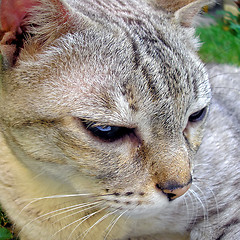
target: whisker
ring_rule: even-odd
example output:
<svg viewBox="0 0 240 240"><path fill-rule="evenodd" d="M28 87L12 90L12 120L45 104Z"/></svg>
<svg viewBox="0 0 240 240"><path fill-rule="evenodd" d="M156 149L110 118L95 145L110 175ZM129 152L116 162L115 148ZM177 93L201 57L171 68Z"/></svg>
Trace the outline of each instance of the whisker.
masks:
<svg viewBox="0 0 240 240"><path fill-rule="evenodd" d="M81 196L86 196L86 194L73 194L69 195L58 195L50 196L39 198L34 198L34 200L33 200L25 206L22 209L18 214L17 219L18 219L23 211L32 204L37 202L41 200L57 198L65 198L74 196L75 197L76 195ZM65 209L72 208L78 205L73 205L75 206L71 206L64 208L56 210L53 211L42 215L34 219L25 225L18 233L17 237L19 237L20 233L30 224L39 219L43 217L51 214L52 213L64 210ZM16 224L16 222L13 226L13 230ZM91 195L93 194L89 194L87 195ZM17 221L18 220L14 221L17 222Z"/></svg>
<svg viewBox="0 0 240 240"><path fill-rule="evenodd" d="M92 216L96 214L96 213L92 215L91 215L86 219L85 219L81 222L78 224L77 225L72 231L67 240L69 240L70 239L72 235L79 226L85 221ZM102 210L98 212L100 212L108 207L104 207L106 208L100 209ZM81 235L80 234L80 236L81 236Z"/></svg>
<svg viewBox="0 0 240 240"><path fill-rule="evenodd" d="M190 222L190 219L192 219L192 217L190 217L190 213L188 203L186 199L187 195L184 195L183 199L184 199L185 204L187 212L187 226Z"/></svg>
<svg viewBox="0 0 240 240"><path fill-rule="evenodd" d="M211 193L214 199L216 209L217 215L217 222L219 222L219 205L217 199L213 190L209 187L206 188L211 192ZM204 178L194 178L195 181L203 182L202 181L207 179ZM199 189L196 185L196 184L193 185L196 187L202 192L201 189ZM203 165L205 164L197 164L199 165ZM204 165L208 165L209 164L207 164ZM210 224L209 227L211 227Z"/></svg>
<svg viewBox="0 0 240 240"><path fill-rule="evenodd" d="M49 199L60 198L74 197L85 196L95 196L92 194L82 193L84 194L76 194L62 195L56 195L50 196L39 198L35 198L35 200Z"/></svg>
<svg viewBox="0 0 240 240"><path fill-rule="evenodd" d="M104 240L106 240L108 236L117 222L128 210L125 210L124 212L120 214L116 219L115 217L114 221L111 221L111 222L106 230L111 226L111 227L104 238Z"/></svg>
<svg viewBox="0 0 240 240"><path fill-rule="evenodd" d="M70 211L71 211L81 208L85 207L89 207L87 208L85 208L81 210L68 215L61 218L54 222L53 223L53 224L58 222L64 219L69 217L80 213L81 212L94 208L97 206L101 205L103 201L98 201L98 202L87 204L83 206L74 208L74 209L69 210L62 213L61 213L51 216L51 218L61 214L66 213ZM90 207L87 206L92 206Z"/></svg>
<svg viewBox="0 0 240 240"><path fill-rule="evenodd" d="M78 204L71 206L56 210L50 212L43 215L37 218L43 217L47 215L61 211L63 212L56 214L52 216L51 217L51 218L64 213L71 211L87 206L92 205L98 203L98 202L94 203L88 203ZM66 211L63 210L68 210ZM46 219L48 219L47 217Z"/></svg>
<svg viewBox="0 0 240 240"><path fill-rule="evenodd" d="M204 200L206 204L206 222L207 226L206 224L205 227L208 226L209 220L208 211L209 211L208 207L208 203L206 198L203 192L197 185L193 183L193 184L200 192L203 196Z"/></svg>
<svg viewBox="0 0 240 240"><path fill-rule="evenodd" d="M207 187L210 191L212 194L216 205L217 217L217 222L221 221L220 220L219 213L219 205L216 197L213 190L209 187Z"/></svg>
<svg viewBox="0 0 240 240"><path fill-rule="evenodd" d="M239 93L240 93L240 89L234 88L232 88L224 86L225 87L214 87L214 89L225 89L237 91Z"/></svg>
<svg viewBox="0 0 240 240"><path fill-rule="evenodd" d="M195 191L191 189L189 189L195 197L199 202L201 205L203 210L204 224L206 222L207 214L206 209L201 199Z"/></svg>
<svg viewBox="0 0 240 240"><path fill-rule="evenodd" d="M189 194L188 196L190 197L192 204L193 210L195 211L195 215L193 212L193 215L195 217L191 217L193 218L191 222L192 225L196 225L195 224L197 220L197 217L199 213L199 211L197 205L195 196L192 191L193 190L189 189Z"/></svg>
<svg viewBox="0 0 240 240"><path fill-rule="evenodd" d="M116 210L110 213L108 213L103 216L96 222L87 230L85 232L84 237L83 235L82 240L84 240L87 235L91 230L91 229L99 223L101 222L109 216L114 214L116 212L120 210L118 209L116 209Z"/></svg>
<svg viewBox="0 0 240 240"><path fill-rule="evenodd" d="M105 231L106 233L110 227L111 225L112 227L113 222L118 218L117 214L111 221Z"/></svg>
<svg viewBox="0 0 240 240"><path fill-rule="evenodd" d="M234 74L239 75L239 72L223 72L225 73L220 73L212 76L208 79L218 78L219 76L232 75Z"/></svg>
<svg viewBox="0 0 240 240"><path fill-rule="evenodd" d="M108 207L105 207L101 209L85 216L81 218L76 220L69 224L63 227L63 228L59 230L51 236L51 239L55 236L60 232L67 228L68 227L74 224L75 223L80 222L78 221L82 221L76 226L78 226L88 219L92 216L102 211ZM71 233L69 237L72 235L72 233ZM71 238L67 238L69 239ZM74 229L75 231L75 228Z"/></svg>
<svg viewBox="0 0 240 240"><path fill-rule="evenodd" d="M76 197L85 196L93 196L93 194L71 194L69 195L56 195L43 197L39 198L35 198L25 206L22 209L19 213L18 216L30 205L41 200L49 199L60 198Z"/></svg>
<svg viewBox="0 0 240 240"><path fill-rule="evenodd" d="M193 194L191 192L190 190L186 196L190 198L191 202L192 208L190 212L191 212L191 217L189 219L189 223L194 224L195 224L197 218L198 212L197 206L195 201L194 200L193 196L192 196ZM195 211L196 209L196 213L194 213Z"/></svg>
<svg viewBox="0 0 240 240"><path fill-rule="evenodd" d="M27 226L28 226L34 222L44 217L56 212L62 211L66 210L64 209L71 209L68 211L71 211L76 208L73 208L78 205L73 205L75 206L71 206L63 208L49 212L38 217L34 219L29 222L24 226L23 227L19 232L17 236L18 238L20 234ZM49 219L49 217L46 218L42 220L45 221L47 219ZM62 213L58 213L61 214L65 212L63 212ZM57 213L56 215L58 215ZM52 215L51 217L53 217Z"/></svg>

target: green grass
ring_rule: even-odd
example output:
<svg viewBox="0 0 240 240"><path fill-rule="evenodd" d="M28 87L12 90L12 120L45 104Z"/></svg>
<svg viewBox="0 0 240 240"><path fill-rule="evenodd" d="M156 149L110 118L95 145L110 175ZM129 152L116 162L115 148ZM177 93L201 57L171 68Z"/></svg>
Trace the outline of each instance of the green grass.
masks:
<svg viewBox="0 0 240 240"><path fill-rule="evenodd" d="M11 224L6 216L1 210L1 207L0 209L0 240L9 240L13 238L12 234L11 233Z"/></svg>
<svg viewBox="0 0 240 240"><path fill-rule="evenodd" d="M220 23L216 25L212 25L208 27L203 27L196 29L196 33L200 38L200 39L203 44L199 52L199 54L202 60L207 63L211 62L218 63L224 63L236 65L240 66L240 40L239 36L235 36L229 31L224 29L224 25Z"/></svg>
<svg viewBox="0 0 240 240"><path fill-rule="evenodd" d="M239 35L235 35L231 33L224 25L224 23L219 21L216 25L212 25L208 27L202 27L197 29L196 32L203 44L199 52L199 54L203 61L207 63L212 62L219 63L232 64L240 66L240 39ZM11 225L5 214L1 211L0 207L0 240L8 240L13 239L11 232ZM0 56L0 63L1 61L1 54Z"/></svg>

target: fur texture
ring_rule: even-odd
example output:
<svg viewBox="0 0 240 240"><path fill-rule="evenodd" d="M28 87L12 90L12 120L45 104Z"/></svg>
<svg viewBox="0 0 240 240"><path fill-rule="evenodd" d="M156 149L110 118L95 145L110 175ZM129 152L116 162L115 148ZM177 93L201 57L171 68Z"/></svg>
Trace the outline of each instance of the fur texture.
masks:
<svg viewBox="0 0 240 240"><path fill-rule="evenodd" d="M231 67L212 66L207 70L197 56L198 43L191 25L193 16L207 1L198 1L188 4L165 6L158 2L104 0L64 1L57 0L45 1L12 1L23 6L10 9L7 1L2 0L1 13L1 52L3 56L3 66L1 77L0 121L1 125L0 172L0 202L12 220L21 240L72 239L189 239L196 240L239 239L239 148L239 90L239 69ZM13 23L6 17L9 10L17 19ZM213 82L211 94L209 79ZM186 195L180 197L192 184Z"/></svg>

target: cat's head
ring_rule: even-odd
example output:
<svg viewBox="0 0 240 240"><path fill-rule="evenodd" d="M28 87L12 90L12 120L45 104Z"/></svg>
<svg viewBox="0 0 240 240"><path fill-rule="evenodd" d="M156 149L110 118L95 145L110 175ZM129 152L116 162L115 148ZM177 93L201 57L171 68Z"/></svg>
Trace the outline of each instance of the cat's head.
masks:
<svg viewBox="0 0 240 240"><path fill-rule="evenodd" d="M3 57L1 100L1 126L12 150L22 162L37 174L49 176L71 187L71 191L91 193L97 195L103 195L111 206L135 209L145 209L145 205L161 208L164 204L186 192L192 182L192 170L194 156L201 142L202 134L210 100L210 90L207 75L203 65L196 54L198 44L191 26L192 18L207 1L198 1L178 7L165 6L161 1L145 3L140 1L105 1L101 4L89 1L69 1L69 4L59 0L16 0L8 1L2 0L1 11L1 50Z"/></svg>

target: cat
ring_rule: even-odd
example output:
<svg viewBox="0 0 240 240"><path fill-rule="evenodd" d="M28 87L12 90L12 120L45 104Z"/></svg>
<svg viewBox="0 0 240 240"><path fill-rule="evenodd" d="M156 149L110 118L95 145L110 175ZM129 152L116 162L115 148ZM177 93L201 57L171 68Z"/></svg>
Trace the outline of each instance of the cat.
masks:
<svg viewBox="0 0 240 240"><path fill-rule="evenodd" d="M14 224L14 230L21 240L80 239L92 240L149 239L235 240L240 239L240 201L239 187L240 183L239 148L239 67L215 65L205 67L197 55L199 41L194 35L193 20L204 5L213 3L209 1L183 1L99 0L1 0L1 43L0 47L2 58L0 108L0 203Z"/></svg>

